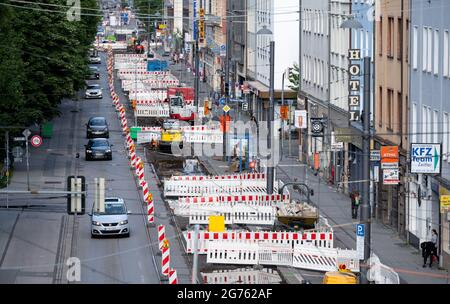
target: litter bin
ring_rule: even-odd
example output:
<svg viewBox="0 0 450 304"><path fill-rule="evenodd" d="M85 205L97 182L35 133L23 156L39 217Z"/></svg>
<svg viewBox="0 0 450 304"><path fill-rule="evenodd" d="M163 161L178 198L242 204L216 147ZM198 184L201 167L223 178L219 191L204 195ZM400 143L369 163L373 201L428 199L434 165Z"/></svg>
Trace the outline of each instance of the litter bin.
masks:
<svg viewBox="0 0 450 304"><path fill-rule="evenodd" d="M51 122L47 122L42 125L41 134L41 136L44 138L51 138L53 133L53 123Z"/></svg>

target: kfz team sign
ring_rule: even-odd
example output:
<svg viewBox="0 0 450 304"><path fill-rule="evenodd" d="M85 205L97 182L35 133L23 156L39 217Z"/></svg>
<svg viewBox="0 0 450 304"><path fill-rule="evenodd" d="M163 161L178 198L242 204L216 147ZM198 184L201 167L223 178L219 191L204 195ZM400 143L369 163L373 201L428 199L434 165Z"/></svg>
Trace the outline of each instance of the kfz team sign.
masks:
<svg viewBox="0 0 450 304"><path fill-rule="evenodd" d="M441 168L441 144L411 144L411 173L426 174L440 174Z"/></svg>

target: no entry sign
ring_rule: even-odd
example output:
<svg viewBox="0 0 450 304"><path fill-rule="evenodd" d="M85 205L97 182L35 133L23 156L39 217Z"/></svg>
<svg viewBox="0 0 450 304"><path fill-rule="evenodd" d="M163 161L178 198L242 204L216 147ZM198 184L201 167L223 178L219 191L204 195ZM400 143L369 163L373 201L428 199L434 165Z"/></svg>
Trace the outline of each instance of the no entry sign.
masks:
<svg viewBox="0 0 450 304"><path fill-rule="evenodd" d="M40 136L36 135L34 135L31 139L31 143L33 147L39 147L42 143L42 138Z"/></svg>

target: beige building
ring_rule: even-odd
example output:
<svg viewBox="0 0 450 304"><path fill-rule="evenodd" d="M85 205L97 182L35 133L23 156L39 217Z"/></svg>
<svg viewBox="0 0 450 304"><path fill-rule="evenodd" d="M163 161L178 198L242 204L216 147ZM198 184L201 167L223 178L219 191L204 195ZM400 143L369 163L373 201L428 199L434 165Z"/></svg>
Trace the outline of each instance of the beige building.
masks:
<svg viewBox="0 0 450 304"><path fill-rule="evenodd" d="M375 61L375 114L374 123L376 132L375 141L375 148L379 149L382 146L398 146L400 153L400 182L399 186L383 185L382 169L380 169L377 206L376 207L376 216L380 221L397 229L401 235L405 234L405 204L407 200L407 180L406 175L407 162L406 158L409 144L408 129L408 117L409 113L408 104L409 78L409 0L381 0L375 2L377 14L375 22L375 49L374 53Z"/></svg>

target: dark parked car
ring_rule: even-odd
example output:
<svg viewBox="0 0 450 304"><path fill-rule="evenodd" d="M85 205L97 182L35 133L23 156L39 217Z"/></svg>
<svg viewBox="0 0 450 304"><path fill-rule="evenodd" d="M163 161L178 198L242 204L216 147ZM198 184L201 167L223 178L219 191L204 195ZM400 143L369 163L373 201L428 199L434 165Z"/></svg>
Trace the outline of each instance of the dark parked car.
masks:
<svg viewBox="0 0 450 304"><path fill-rule="evenodd" d="M98 68L96 67L89 67L90 71L89 79L99 79L100 77L100 73Z"/></svg>
<svg viewBox="0 0 450 304"><path fill-rule="evenodd" d="M88 160L99 159L103 159L112 160L112 152L111 148L112 146L107 139L103 138L97 138L95 139L90 139L87 145L85 145L85 158L88 162Z"/></svg>
<svg viewBox="0 0 450 304"><path fill-rule="evenodd" d="M86 125L87 129L86 130L86 137L89 138L99 137L104 138L109 138L109 131L107 122L105 118L103 117L91 117Z"/></svg>

